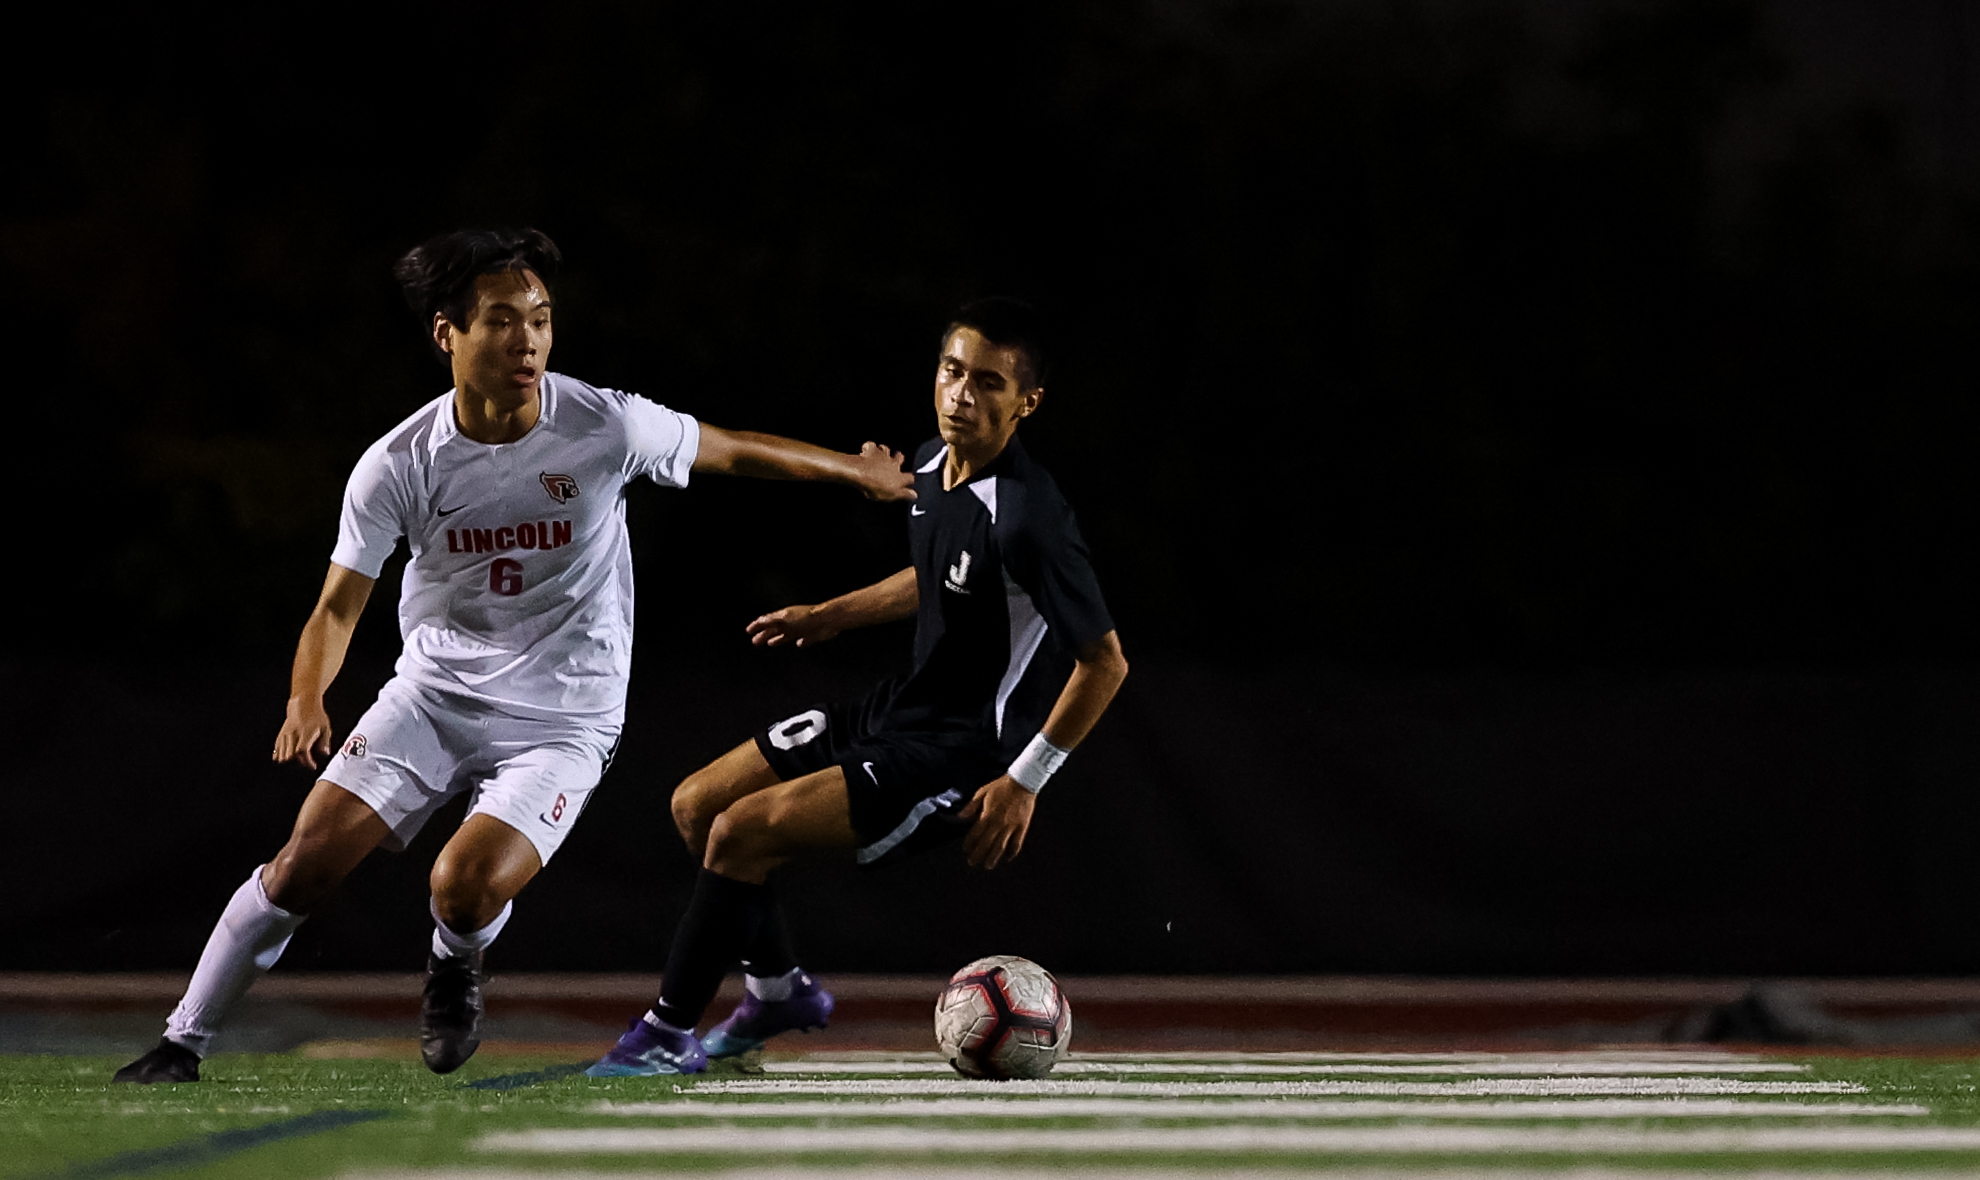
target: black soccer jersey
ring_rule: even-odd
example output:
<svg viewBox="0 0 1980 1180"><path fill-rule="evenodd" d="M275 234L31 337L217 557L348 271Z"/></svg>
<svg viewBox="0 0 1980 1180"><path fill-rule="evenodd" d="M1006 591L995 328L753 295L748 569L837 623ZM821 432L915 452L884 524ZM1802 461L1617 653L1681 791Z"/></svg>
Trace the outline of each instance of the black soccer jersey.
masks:
<svg viewBox="0 0 1980 1180"><path fill-rule="evenodd" d="M1015 436L1000 456L966 483L944 491L941 472L948 451L938 438L922 445L915 456L917 499L911 509L909 533L919 599L913 670L892 695L879 728L922 733L951 745L996 746L1003 761L1015 757L1041 727L1068 678L1079 649L1114 629L1072 512L1051 476L1031 460Z"/></svg>

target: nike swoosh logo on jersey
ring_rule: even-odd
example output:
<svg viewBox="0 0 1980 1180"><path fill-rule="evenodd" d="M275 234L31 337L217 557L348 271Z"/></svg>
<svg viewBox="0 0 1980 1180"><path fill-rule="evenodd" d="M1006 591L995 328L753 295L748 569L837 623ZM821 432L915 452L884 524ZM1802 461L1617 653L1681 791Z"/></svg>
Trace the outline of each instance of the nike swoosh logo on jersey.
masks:
<svg viewBox="0 0 1980 1180"><path fill-rule="evenodd" d="M441 518L446 517L461 510L468 505L461 505L450 509L437 510L436 515Z"/></svg>
<svg viewBox="0 0 1980 1180"><path fill-rule="evenodd" d="M911 516L920 516L926 514L926 510L918 506L916 506L911 508Z"/></svg>
<svg viewBox="0 0 1980 1180"><path fill-rule="evenodd" d="M867 761L862 763L863 767L873 781L878 785L877 775L874 770L874 763Z"/></svg>

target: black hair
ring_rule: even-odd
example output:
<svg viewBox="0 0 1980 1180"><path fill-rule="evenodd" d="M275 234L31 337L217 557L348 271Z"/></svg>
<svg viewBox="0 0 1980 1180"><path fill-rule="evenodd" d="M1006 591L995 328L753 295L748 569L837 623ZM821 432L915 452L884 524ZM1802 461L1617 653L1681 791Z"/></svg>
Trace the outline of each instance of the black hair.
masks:
<svg viewBox="0 0 1980 1180"><path fill-rule="evenodd" d="M992 296L973 301L960 308L951 319L942 336L945 348L949 338L959 327L972 328L993 345L1019 350L1021 369L1017 375L1021 388L1041 387L1045 384L1048 362L1044 318L1036 307L1026 301L1004 296Z"/></svg>
<svg viewBox="0 0 1980 1180"><path fill-rule="evenodd" d="M553 279L562 254L548 235L532 228L515 229L459 230L435 237L411 249L392 268L410 309L429 334L436 313L460 328L466 328L473 309L475 280L484 275L532 270L547 283Z"/></svg>

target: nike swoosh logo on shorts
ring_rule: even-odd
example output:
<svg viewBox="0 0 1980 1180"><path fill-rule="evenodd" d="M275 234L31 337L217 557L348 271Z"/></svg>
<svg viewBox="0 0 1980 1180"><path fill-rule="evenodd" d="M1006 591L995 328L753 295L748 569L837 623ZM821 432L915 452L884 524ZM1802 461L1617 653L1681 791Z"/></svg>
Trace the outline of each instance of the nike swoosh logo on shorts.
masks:
<svg viewBox="0 0 1980 1180"><path fill-rule="evenodd" d="M911 516L920 516L926 514L926 510L917 506L911 508Z"/></svg>
<svg viewBox="0 0 1980 1180"><path fill-rule="evenodd" d="M879 786L877 776L874 770L874 763L867 761L861 764L872 780Z"/></svg>
<svg viewBox="0 0 1980 1180"><path fill-rule="evenodd" d="M461 510L468 505L461 505L451 509L437 510L436 515L442 518L446 517Z"/></svg>

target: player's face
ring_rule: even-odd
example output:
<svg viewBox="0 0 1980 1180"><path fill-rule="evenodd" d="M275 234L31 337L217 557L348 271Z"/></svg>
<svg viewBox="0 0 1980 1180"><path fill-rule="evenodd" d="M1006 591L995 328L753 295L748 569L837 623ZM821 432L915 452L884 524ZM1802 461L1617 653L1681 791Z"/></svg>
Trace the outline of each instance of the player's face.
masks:
<svg viewBox="0 0 1980 1180"><path fill-rule="evenodd" d="M1019 378L1021 355L1016 348L993 345L972 327L957 328L945 343L935 379L935 402L939 435L958 453L988 456L1000 452L1021 420L1036 410L1043 393L1042 387L1024 388Z"/></svg>
<svg viewBox="0 0 1980 1180"><path fill-rule="evenodd" d="M462 389L500 401L520 400L536 392L547 365L553 334L548 286L531 270L483 275L476 280L474 308L465 327L454 325L442 317L436 317L435 340L451 358L455 382Z"/></svg>

